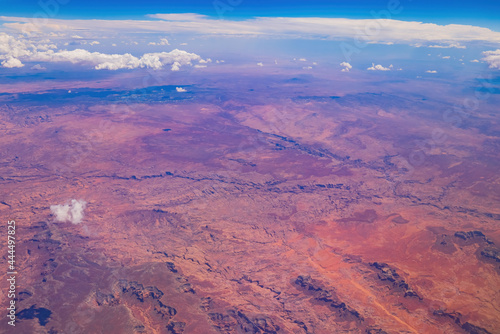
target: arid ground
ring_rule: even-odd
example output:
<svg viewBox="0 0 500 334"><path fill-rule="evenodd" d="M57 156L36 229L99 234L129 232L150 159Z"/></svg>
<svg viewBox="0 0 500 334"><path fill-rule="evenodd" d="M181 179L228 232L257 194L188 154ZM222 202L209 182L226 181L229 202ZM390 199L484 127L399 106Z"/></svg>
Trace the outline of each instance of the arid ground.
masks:
<svg viewBox="0 0 500 334"><path fill-rule="evenodd" d="M120 74L108 81L38 82L2 85L0 100L0 210L3 221L16 220L18 288L16 333L102 333L110 334L141 333L372 333L500 333L500 202L498 94L492 94L477 107L462 106L463 98L482 90L466 90L449 82L425 81L409 84L390 79L378 82L369 77L352 79L342 74L279 71L258 73L244 69L202 74L180 83L173 74L164 83L143 85L146 73ZM49 207L74 199L87 201L83 221L76 224L56 220ZM13 333L4 320L0 325L2 333ZM0 284L2 295L9 290L5 279Z"/></svg>

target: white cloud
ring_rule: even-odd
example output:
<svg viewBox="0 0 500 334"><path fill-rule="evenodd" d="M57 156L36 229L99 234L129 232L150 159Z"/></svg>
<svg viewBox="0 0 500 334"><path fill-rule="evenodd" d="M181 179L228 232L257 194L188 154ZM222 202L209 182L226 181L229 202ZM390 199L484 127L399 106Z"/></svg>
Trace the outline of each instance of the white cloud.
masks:
<svg viewBox="0 0 500 334"><path fill-rule="evenodd" d="M187 90L181 87L176 87L176 91L179 92L187 92Z"/></svg>
<svg viewBox="0 0 500 334"><path fill-rule="evenodd" d="M37 27L31 18L9 17L1 16L0 20L5 21L4 26L9 29L25 32L56 32L65 31L71 33L76 33L85 30L86 34L90 35L94 32L145 33L163 32L176 33L194 33L206 35L261 36L292 37L310 39L337 39L350 40L354 38L371 43L429 44L434 47L449 47L462 48L464 42L481 41L500 44L500 33L483 27L456 24L442 25L412 21L403 21L384 19L360 19L297 17L260 17L237 21L225 20L215 20L207 16L196 14L155 14L148 16L154 19L132 20L78 20L46 19L43 26ZM367 32L367 27L375 27Z"/></svg>
<svg viewBox="0 0 500 334"><path fill-rule="evenodd" d="M172 65L171 67L171 71L179 71L180 69L181 64L179 62L175 61Z"/></svg>
<svg viewBox="0 0 500 334"><path fill-rule="evenodd" d="M148 45L154 45L161 46L170 45L167 39L165 38L160 39L160 42L156 43L157 42L149 42Z"/></svg>
<svg viewBox="0 0 500 334"><path fill-rule="evenodd" d="M54 44L40 44L36 45L36 47L37 50L45 51L51 49L57 49L57 46Z"/></svg>
<svg viewBox="0 0 500 334"><path fill-rule="evenodd" d="M262 62L260 62L256 64L258 65L256 66L260 66L260 67L264 66Z"/></svg>
<svg viewBox="0 0 500 334"><path fill-rule="evenodd" d="M372 63L372 66L368 68L367 69L367 70L371 70L376 71L374 70L381 71L388 71L392 70L393 66L392 63L389 67L385 67L379 64L380 65L374 65L374 63Z"/></svg>
<svg viewBox="0 0 500 334"><path fill-rule="evenodd" d="M147 67L155 69L161 69L165 65L172 65L172 70L174 71L179 70L180 67L186 65L192 65L193 60L199 62L202 58L198 55L193 53L189 53L182 50L175 49L169 52L151 53L144 54L140 59L140 67Z"/></svg>
<svg viewBox="0 0 500 334"><path fill-rule="evenodd" d="M469 62L475 63L479 63L479 60L475 59L473 60L472 60Z"/></svg>
<svg viewBox="0 0 500 334"><path fill-rule="evenodd" d="M442 59L449 59L452 57L448 56L443 56Z"/></svg>
<svg viewBox="0 0 500 334"><path fill-rule="evenodd" d="M70 203L62 205L53 205L49 207L56 220L62 222L70 222L73 224L80 224L84 217L84 210L86 207L87 202L83 200L79 200L73 199Z"/></svg>
<svg viewBox="0 0 500 334"><path fill-rule="evenodd" d="M93 41L88 44L93 45L97 45L101 43L98 41Z"/></svg>
<svg viewBox="0 0 500 334"><path fill-rule="evenodd" d="M22 39L17 39L7 34L0 32L0 59L13 58L17 58L28 55L33 53L36 48L33 44L26 40Z"/></svg>
<svg viewBox="0 0 500 334"><path fill-rule="evenodd" d="M489 51L483 52L484 58L481 59L485 61L489 64L490 69L491 68L495 68L500 69L500 49L498 49L494 51Z"/></svg>
<svg viewBox="0 0 500 334"><path fill-rule="evenodd" d="M299 61L305 62L308 60L305 58L300 58Z"/></svg>
<svg viewBox="0 0 500 334"><path fill-rule="evenodd" d="M24 65L19 59L10 57L10 58L7 59L1 62L1 65L6 68L19 68L24 66Z"/></svg>
<svg viewBox="0 0 500 334"><path fill-rule="evenodd" d="M427 70L426 73L433 73L433 74L438 72L435 70Z"/></svg>
<svg viewBox="0 0 500 334"><path fill-rule="evenodd" d="M37 64L33 66L30 68L33 70L45 70L47 69L39 64Z"/></svg>
<svg viewBox="0 0 500 334"><path fill-rule="evenodd" d="M341 66L344 68L340 71L345 72L349 72L351 68L352 70L352 65L347 62L344 62L340 63L340 67Z"/></svg>
<svg viewBox="0 0 500 334"><path fill-rule="evenodd" d="M307 67L303 67L304 70L310 70L314 67L308 66Z"/></svg>
<svg viewBox="0 0 500 334"><path fill-rule="evenodd" d="M388 42L374 41L370 41L366 43L371 44L377 44L390 45L394 45L394 42Z"/></svg>
<svg viewBox="0 0 500 334"><path fill-rule="evenodd" d="M64 50L55 52L51 50L44 52L39 52L29 57L29 61L50 62L69 62L73 64L82 64L94 66L95 69L104 69L115 70L125 68L131 69L141 67L141 63L139 59L129 54L105 54L97 52L91 52L81 49L77 49L70 51Z"/></svg>
<svg viewBox="0 0 500 334"><path fill-rule="evenodd" d="M205 68L208 66L204 65L201 65L197 64L193 66L196 68Z"/></svg>
<svg viewBox="0 0 500 334"><path fill-rule="evenodd" d="M429 45L417 44L412 46L419 47L438 48L455 48L464 49L467 47L458 43L452 43L448 44Z"/></svg>
<svg viewBox="0 0 500 334"><path fill-rule="evenodd" d="M23 67L22 61L45 62L68 62L74 64L90 65L97 69L105 69L112 70L142 68L151 68L157 70L162 68L166 65L172 65L171 71L179 71L181 66L192 65L192 61L205 62L211 62L208 60L203 60L199 55L176 49L170 52L150 53L144 54L139 58L127 53L123 54L108 54L97 52L90 52L84 49L66 50L54 50L40 51L37 46L24 39L17 39L4 33L0 33L0 60L4 59L1 65L5 67Z"/></svg>

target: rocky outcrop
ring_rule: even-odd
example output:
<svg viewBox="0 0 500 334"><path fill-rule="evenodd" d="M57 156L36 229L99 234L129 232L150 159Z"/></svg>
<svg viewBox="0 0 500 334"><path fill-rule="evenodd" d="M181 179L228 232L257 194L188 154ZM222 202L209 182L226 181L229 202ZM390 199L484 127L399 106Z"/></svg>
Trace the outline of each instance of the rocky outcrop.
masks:
<svg viewBox="0 0 500 334"><path fill-rule="evenodd" d="M467 232L459 231L454 234L455 238L457 238L463 241L466 241L479 242L483 241L490 245L495 244L487 238L482 232L478 231L471 231Z"/></svg>
<svg viewBox="0 0 500 334"><path fill-rule="evenodd" d="M366 334L387 334L387 332L379 328L369 328L365 330Z"/></svg>
<svg viewBox="0 0 500 334"><path fill-rule="evenodd" d="M203 297L202 296L201 301L200 309L206 312L208 312L210 310L212 303L212 298L210 297Z"/></svg>
<svg viewBox="0 0 500 334"><path fill-rule="evenodd" d="M472 334L491 334L491 332L490 332L485 329L471 324L467 322L461 326L467 333Z"/></svg>
<svg viewBox="0 0 500 334"><path fill-rule="evenodd" d="M313 296L314 300L326 304L334 311L339 319L350 321L362 321L364 320L360 313L339 299L339 298L333 289L329 289L323 288L321 283L314 280L309 276L301 275L295 279L294 284L298 286L302 290Z"/></svg>
<svg viewBox="0 0 500 334"><path fill-rule="evenodd" d="M135 296L140 302L144 302L145 299L151 298L154 300L160 299L164 293L157 288L153 286L149 286L145 287L139 283L134 281L130 282L124 280L120 280L119 284L124 294L129 294Z"/></svg>
<svg viewBox="0 0 500 334"><path fill-rule="evenodd" d="M248 316L239 310L229 310L226 314L218 313L209 313L208 315L214 326L220 333L237 333L239 332L257 334L274 334L283 333L278 325L275 325L273 321L269 317L263 316Z"/></svg>
<svg viewBox="0 0 500 334"><path fill-rule="evenodd" d="M95 296L95 300L98 306L115 306L119 304L119 300L112 294L106 294L99 291L97 291Z"/></svg>
<svg viewBox="0 0 500 334"><path fill-rule="evenodd" d="M447 312L443 310L434 310L433 315L440 317L445 317L449 319L459 327L467 333L470 334L491 334L490 332L485 329L478 326L472 324L468 322L462 323L462 316L460 313L456 312Z"/></svg>
<svg viewBox="0 0 500 334"><path fill-rule="evenodd" d="M169 321L177 314L177 310L173 307L166 305L160 300L164 293L155 286L145 286L135 281L119 280L118 285L120 292L120 298L112 294L106 294L99 292L96 293L96 301L99 306L113 306L121 303L122 299L126 301L125 304L130 305L132 307L137 306L130 302L132 301L136 301L140 303L150 304L147 306L140 306L152 309L151 314L161 321Z"/></svg>
<svg viewBox="0 0 500 334"><path fill-rule="evenodd" d="M487 258L495 260L496 262L500 262L500 251L497 249L489 248L481 251L481 255Z"/></svg>
<svg viewBox="0 0 500 334"><path fill-rule="evenodd" d="M167 325L167 333L170 334L180 334L184 333L184 329L186 325L186 323L182 322L173 321Z"/></svg>
<svg viewBox="0 0 500 334"><path fill-rule="evenodd" d="M374 262L369 265L375 270L378 280L388 285L393 292L402 293L404 297L422 299L415 290L412 289L408 284L397 272L397 271L385 263Z"/></svg>

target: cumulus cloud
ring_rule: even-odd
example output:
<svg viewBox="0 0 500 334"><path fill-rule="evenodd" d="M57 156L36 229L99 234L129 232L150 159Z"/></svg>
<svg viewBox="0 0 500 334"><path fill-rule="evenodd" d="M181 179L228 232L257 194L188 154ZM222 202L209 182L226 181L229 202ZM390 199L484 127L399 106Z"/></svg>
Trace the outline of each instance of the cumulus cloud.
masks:
<svg viewBox="0 0 500 334"><path fill-rule="evenodd" d="M36 47L37 50L45 51L51 49L57 49L57 46L54 44L40 44L36 45Z"/></svg>
<svg viewBox="0 0 500 334"><path fill-rule="evenodd" d="M176 87L176 91L179 92L187 92L187 90L181 87Z"/></svg>
<svg viewBox="0 0 500 334"><path fill-rule="evenodd" d="M374 70L381 71L388 71L392 70L393 66L392 63L389 67L385 67L381 65L380 64L376 65L373 63L372 62L372 66L368 68L367 69L367 70L371 70L376 71Z"/></svg>
<svg viewBox="0 0 500 334"><path fill-rule="evenodd" d="M483 52L484 58L482 58L482 60L487 62L488 63L490 68L493 68L500 69L500 49L498 49L494 51L487 51Z"/></svg>
<svg viewBox="0 0 500 334"><path fill-rule="evenodd" d="M480 61L476 59L469 61L473 63L477 63Z"/></svg>
<svg viewBox="0 0 500 334"><path fill-rule="evenodd" d="M188 65L192 66L192 62L207 63L211 62L211 59L204 60L199 55L181 50L175 49L169 52L147 53L139 57L134 56L128 53L122 54L109 54L97 52L91 52L85 49L65 50L58 50L55 44L43 44L50 41L45 39L34 43L23 37L16 38L5 33L0 32L0 65L3 67L20 67L24 66L23 62L68 62L74 64L89 65L99 70L104 69L110 70L144 68L161 69L170 64L172 71L178 71L183 66ZM93 45L99 44L99 42L95 41L88 44ZM160 43L167 43L167 39L162 39ZM74 38L79 36L71 36Z"/></svg>
<svg viewBox="0 0 500 334"><path fill-rule="evenodd" d="M346 62L342 62L341 64L340 62L340 66L341 66L344 68L340 71L345 72L349 72L351 68L352 70L352 65L350 63Z"/></svg>
<svg viewBox="0 0 500 334"><path fill-rule="evenodd" d="M128 53L122 54L109 54L97 52L90 52L84 49L66 50L51 50L41 51L34 45L24 40L18 40L11 36L6 34L0 33L0 58L5 60L0 64L4 67L23 67L22 61L45 62L68 62L74 64L90 65L99 70L103 69L112 70L142 68L162 69L165 65L171 65L171 71L179 71L182 65L192 65L192 61L204 61L199 55L176 49L169 52L151 53L147 53L138 58Z"/></svg>
<svg viewBox="0 0 500 334"><path fill-rule="evenodd" d="M65 50L57 51L50 50L43 52L38 52L28 57L28 61L49 62L69 62L73 64L87 64L92 66L96 69L105 69L114 70L126 68L131 69L141 67L141 63L139 59L129 54L107 54L96 52L92 52L82 49L77 49L70 51Z"/></svg>
<svg viewBox="0 0 500 334"><path fill-rule="evenodd" d="M58 205L53 205L49 207L56 220L62 222L70 222L73 224L80 224L84 217L84 211L86 207L87 202L80 200L72 199L70 203Z"/></svg>
<svg viewBox="0 0 500 334"><path fill-rule="evenodd" d="M33 66L30 68L33 70L45 70L47 69L39 64L37 64Z"/></svg>
<svg viewBox="0 0 500 334"><path fill-rule="evenodd" d="M10 57L10 58L7 59L1 62L1 65L6 68L19 68L24 66L24 64L18 59Z"/></svg>
<svg viewBox="0 0 500 334"><path fill-rule="evenodd" d="M433 73L433 74L438 72L435 70L427 70L426 73Z"/></svg>
<svg viewBox="0 0 500 334"><path fill-rule="evenodd" d="M167 39L165 38L160 39L160 42L156 43L158 42L149 42L148 45L156 45L161 46L170 45Z"/></svg>
<svg viewBox="0 0 500 334"><path fill-rule="evenodd" d="M258 65L256 66L260 66L260 67L264 66L262 62L260 62L256 64Z"/></svg>
<svg viewBox="0 0 500 334"><path fill-rule="evenodd" d="M449 59L452 57L448 56L443 56L442 59Z"/></svg>
<svg viewBox="0 0 500 334"><path fill-rule="evenodd" d="M149 53L145 54L139 59L140 63L139 67L149 67L155 69L161 69L165 65L172 65L171 69L172 71L179 70L180 67L186 65L192 65L192 62L197 61L199 62L202 58L198 55L193 53L189 53L182 50L174 49L173 51L167 52L153 53Z"/></svg>
<svg viewBox="0 0 500 334"><path fill-rule="evenodd" d="M88 44L92 45L98 45L101 43L98 41L93 41Z"/></svg>
<svg viewBox="0 0 500 334"><path fill-rule="evenodd" d="M0 33L0 59L15 58L32 54L36 48L33 44L26 40L22 39L17 39L14 37L4 33Z"/></svg>
<svg viewBox="0 0 500 334"><path fill-rule="evenodd" d="M175 61L172 65L171 67L171 71L179 71L180 69L181 64L179 62Z"/></svg>

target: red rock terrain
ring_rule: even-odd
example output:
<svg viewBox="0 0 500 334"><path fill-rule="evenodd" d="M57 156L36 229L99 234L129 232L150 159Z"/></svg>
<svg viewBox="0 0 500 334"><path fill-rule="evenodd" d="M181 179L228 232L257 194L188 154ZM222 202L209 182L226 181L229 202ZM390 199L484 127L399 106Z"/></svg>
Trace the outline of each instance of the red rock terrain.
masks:
<svg viewBox="0 0 500 334"><path fill-rule="evenodd" d="M2 219L17 220L18 312L15 333L430 333L500 333L500 212L499 153L498 124L488 111L466 120L468 126L454 127L440 119L438 103L381 94L344 93L338 98L294 93L294 81L288 84L291 96L253 101L252 95L215 97L163 103L104 103L33 107L4 104L1 108L0 174ZM87 201L84 220L78 225L54 220L49 207L75 198ZM420 141L429 139L437 126L448 139L423 150L423 163L413 168L404 163ZM3 320L0 329L5 333L14 333ZM5 301L6 280L0 286Z"/></svg>

